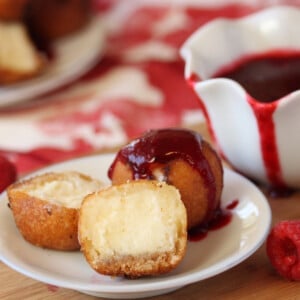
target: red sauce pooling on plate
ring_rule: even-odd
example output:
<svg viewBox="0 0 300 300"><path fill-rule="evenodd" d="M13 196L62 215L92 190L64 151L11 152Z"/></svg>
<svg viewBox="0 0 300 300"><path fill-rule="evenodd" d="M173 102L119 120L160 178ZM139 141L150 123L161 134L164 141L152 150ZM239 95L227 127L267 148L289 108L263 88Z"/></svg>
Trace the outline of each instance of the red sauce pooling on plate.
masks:
<svg viewBox="0 0 300 300"><path fill-rule="evenodd" d="M229 224L232 218L232 213L229 211L219 209L215 211L213 216L210 221L205 224L200 225L193 228L189 230L188 235L188 240L193 242L202 240L207 236L209 231L214 230L216 230L222 228L228 224Z"/></svg>
<svg viewBox="0 0 300 300"><path fill-rule="evenodd" d="M239 200L238 199L234 199L231 203L227 204L226 209L231 210L235 208L236 208L239 203Z"/></svg>
<svg viewBox="0 0 300 300"><path fill-rule="evenodd" d="M189 230L188 237L189 241L198 241L202 240L207 236L209 231L214 230L216 230L222 228L231 222L232 218L232 215L231 210L235 209L238 205L239 204L239 200L238 199L234 199L233 201L228 204L227 205L225 210L223 210L219 209L215 211L213 216L210 221L203 225L203 223L201 226L197 226Z"/></svg>
<svg viewBox="0 0 300 300"><path fill-rule="evenodd" d="M209 163L202 152L202 139L201 135L193 131L182 129L161 129L159 130L151 130L147 132L141 137L133 141L129 144L121 149L117 155L108 172L109 178L112 178L112 173L116 162L121 161L125 164L129 165L132 171L133 179L156 179L152 172L152 171L156 164L164 164L176 159L182 159L198 172L202 178L205 185L208 189L208 208L207 210L210 218L211 212L215 206L216 196L216 185L215 178Z"/></svg>

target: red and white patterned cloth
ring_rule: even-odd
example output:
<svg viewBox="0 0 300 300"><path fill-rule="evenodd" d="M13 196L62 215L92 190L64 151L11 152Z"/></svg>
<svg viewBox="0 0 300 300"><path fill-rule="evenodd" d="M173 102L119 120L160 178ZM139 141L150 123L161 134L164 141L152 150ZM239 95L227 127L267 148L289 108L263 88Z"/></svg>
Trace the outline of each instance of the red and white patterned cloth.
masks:
<svg viewBox="0 0 300 300"><path fill-rule="evenodd" d="M97 65L80 79L52 94L32 100L29 104L0 111L0 153L14 163L20 176L45 165L78 156L117 147L125 143L130 139L151 128L178 126L184 126L203 121L197 98L184 79L184 64L178 53L179 48L189 35L200 26L217 17L240 17L274 4L284 4L299 5L300 1L230 1L172 1L96 0L96 11L101 17L107 33L105 51Z"/></svg>

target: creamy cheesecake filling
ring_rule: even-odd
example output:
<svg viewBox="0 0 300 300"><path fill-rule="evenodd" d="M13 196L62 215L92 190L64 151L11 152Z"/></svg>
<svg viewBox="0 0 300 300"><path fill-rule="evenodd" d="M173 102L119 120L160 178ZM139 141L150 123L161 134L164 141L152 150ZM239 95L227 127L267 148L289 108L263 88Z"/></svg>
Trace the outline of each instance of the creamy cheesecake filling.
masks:
<svg viewBox="0 0 300 300"><path fill-rule="evenodd" d="M29 195L36 198L42 199L45 201L62 206L69 208L79 208L85 196L103 187L102 183L96 180L89 178L89 179L78 174L74 173L69 173L69 177L67 172L64 176L60 176L60 174L57 174L57 178L52 180L39 182L34 182L26 186L26 190ZM38 188L33 187L38 183Z"/></svg>
<svg viewBox="0 0 300 300"><path fill-rule="evenodd" d="M139 186L138 189L124 191L122 196L117 188L114 193L111 191L104 196L106 201L99 201L88 207L85 212L89 217L85 221L84 225L87 232L88 238L92 241L93 247L103 258L115 255L122 256L131 255L135 256L158 252L174 251L178 237L182 232L185 222L186 216L181 214L186 209L176 209L176 206L183 206L179 192L172 186L164 185L164 188L151 190Z"/></svg>

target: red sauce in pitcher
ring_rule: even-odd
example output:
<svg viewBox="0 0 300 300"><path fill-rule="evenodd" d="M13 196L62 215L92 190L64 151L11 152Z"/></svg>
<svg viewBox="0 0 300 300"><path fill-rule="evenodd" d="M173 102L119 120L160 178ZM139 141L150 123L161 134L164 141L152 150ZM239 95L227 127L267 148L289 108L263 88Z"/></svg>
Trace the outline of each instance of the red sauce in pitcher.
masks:
<svg viewBox="0 0 300 300"><path fill-rule="evenodd" d="M240 83L253 98L260 102L270 102L275 101L287 95L296 90L300 89L300 53L292 51L274 51L259 55L245 57L224 68L220 69L213 77L222 77L229 78Z"/></svg>

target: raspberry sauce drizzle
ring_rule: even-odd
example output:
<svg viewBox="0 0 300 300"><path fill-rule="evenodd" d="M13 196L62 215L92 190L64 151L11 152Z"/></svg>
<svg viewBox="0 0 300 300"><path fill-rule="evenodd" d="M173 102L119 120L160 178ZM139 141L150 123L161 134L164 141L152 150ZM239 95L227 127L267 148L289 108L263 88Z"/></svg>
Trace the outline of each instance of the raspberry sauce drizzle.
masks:
<svg viewBox="0 0 300 300"><path fill-rule="evenodd" d="M238 203L239 205L239 200L238 199L234 199L231 203L227 204L226 209L228 210L232 210L237 207Z"/></svg>
<svg viewBox="0 0 300 300"><path fill-rule="evenodd" d="M220 209L214 211L214 214L210 221L204 224L198 225L200 226L196 226L189 230L188 235L188 240L194 242L202 240L208 235L209 231L216 230L222 228L231 222L232 217L232 213L229 211L228 211Z"/></svg>
<svg viewBox="0 0 300 300"><path fill-rule="evenodd" d="M222 228L227 225L231 222L233 216L231 211L235 209L238 205L239 204L239 200L238 199L234 199L224 208L226 209L220 209L220 208L214 211L214 214L212 218L206 223L199 226L197 226L189 230L188 235L188 240L192 242L194 242L202 240L208 235L209 231L216 230Z"/></svg>
<svg viewBox="0 0 300 300"><path fill-rule="evenodd" d="M276 136L275 131L275 125L273 119L273 115L277 107L278 101L270 103L267 105L263 105L255 100L250 98L248 101L250 104L256 117L259 132L262 155L267 175L269 179L273 186L280 187L284 187L285 185L284 181L283 181L277 146Z"/></svg>
<svg viewBox="0 0 300 300"><path fill-rule="evenodd" d="M199 173L203 180L205 185L208 189L208 212L206 219L210 218L212 212L216 206L216 184L214 175L208 162L202 152L202 136L189 130L181 129L161 129L159 130L151 130L147 132L140 138L133 141L125 147L120 150L116 158L109 169L108 174L109 178L111 178L115 163L120 160L125 164L129 164L132 171L133 179L156 179L152 171L153 171L155 164L165 164L175 159L181 158L185 161Z"/></svg>

